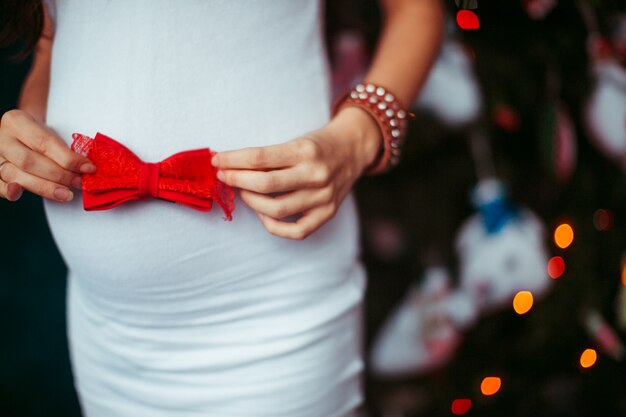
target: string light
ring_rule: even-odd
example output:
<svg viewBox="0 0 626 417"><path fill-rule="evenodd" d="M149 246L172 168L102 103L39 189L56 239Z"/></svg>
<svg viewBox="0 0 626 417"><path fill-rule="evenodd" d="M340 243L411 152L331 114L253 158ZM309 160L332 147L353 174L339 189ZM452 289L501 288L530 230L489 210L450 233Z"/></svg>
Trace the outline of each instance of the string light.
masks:
<svg viewBox="0 0 626 417"><path fill-rule="evenodd" d="M574 232L571 226L567 223L563 223L558 226L555 230L554 235L554 240L556 244L559 248L564 249L570 246L573 241L574 237Z"/></svg>
<svg viewBox="0 0 626 417"><path fill-rule="evenodd" d="M490 396L496 394L500 390L501 386L501 379L498 377L493 376L489 377L485 377L481 384L481 390L482 394L486 396Z"/></svg>
<svg viewBox="0 0 626 417"><path fill-rule="evenodd" d="M459 27L464 30L474 30L479 29L480 23L477 15L473 12L469 10L459 10L456 16L456 20Z"/></svg>
<svg viewBox="0 0 626 417"><path fill-rule="evenodd" d="M547 267L547 273L552 279L556 279L562 276L565 270L565 263L562 257L558 256L553 256L549 261Z"/></svg>
<svg viewBox="0 0 626 417"><path fill-rule="evenodd" d="M580 365L584 368L588 368L592 366L596 363L597 358L597 354L595 350L590 348L584 350L580 357Z"/></svg>
<svg viewBox="0 0 626 417"><path fill-rule="evenodd" d="M611 211L607 209L599 209L594 212L593 221L594 227L599 231L607 231L612 227L613 223L613 215Z"/></svg>
<svg viewBox="0 0 626 417"><path fill-rule="evenodd" d="M532 308L533 302L533 297L531 291L519 291L515 296L513 300L513 307L516 313L522 315L528 312Z"/></svg>
<svg viewBox="0 0 626 417"><path fill-rule="evenodd" d="M479 28L480 24L478 17L471 9L478 9L478 0L455 0L456 6L460 9L457 13L456 17L456 21L458 25L461 29L468 30L474 30Z"/></svg>
<svg viewBox="0 0 626 417"><path fill-rule="evenodd" d="M464 398L458 398L453 401L451 407L451 411L453 415L463 415L467 413L471 408L472 403L470 399Z"/></svg>

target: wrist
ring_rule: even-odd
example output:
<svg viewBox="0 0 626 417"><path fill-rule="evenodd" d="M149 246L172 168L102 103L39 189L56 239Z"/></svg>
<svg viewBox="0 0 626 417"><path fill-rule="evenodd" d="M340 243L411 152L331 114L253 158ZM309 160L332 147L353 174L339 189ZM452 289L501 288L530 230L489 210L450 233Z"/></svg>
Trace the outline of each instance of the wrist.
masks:
<svg viewBox="0 0 626 417"><path fill-rule="evenodd" d="M345 106L337 112L331 123L338 126L347 133L346 136L350 139L352 146L352 154L356 161L360 173L373 164L381 155L384 148L383 136L379 126L372 116L366 111L356 106Z"/></svg>

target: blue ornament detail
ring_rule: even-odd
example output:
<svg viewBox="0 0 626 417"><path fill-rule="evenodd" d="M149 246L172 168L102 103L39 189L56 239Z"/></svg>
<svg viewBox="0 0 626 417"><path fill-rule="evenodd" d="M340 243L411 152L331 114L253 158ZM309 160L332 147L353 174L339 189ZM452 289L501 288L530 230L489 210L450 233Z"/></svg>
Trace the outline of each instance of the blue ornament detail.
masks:
<svg viewBox="0 0 626 417"><path fill-rule="evenodd" d="M508 223L518 217L518 212L515 207L509 204L508 200L503 196L487 202L484 202L477 208L481 216L486 229L489 234L496 234Z"/></svg>
<svg viewBox="0 0 626 417"><path fill-rule="evenodd" d="M488 234L496 234L508 223L518 218L518 211L508 200L506 196L506 188L500 181L494 178L489 178L480 181L473 191L472 200L475 207L481 215L483 222Z"/></svg>

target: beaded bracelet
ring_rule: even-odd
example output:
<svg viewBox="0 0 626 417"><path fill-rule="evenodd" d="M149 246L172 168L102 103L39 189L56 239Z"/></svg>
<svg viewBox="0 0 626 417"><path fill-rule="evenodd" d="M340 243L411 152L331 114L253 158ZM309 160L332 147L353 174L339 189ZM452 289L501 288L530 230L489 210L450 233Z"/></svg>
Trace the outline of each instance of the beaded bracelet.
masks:
<svg viewBox="0 0 626 417"><path fill-rule="evenodd" d="M407 112L393 94L383 87L370 83L365 84L359 83L352 89L337 97L332 106L331 113L333 117L343 107L351 105L360 107L369 113L375 119L382 133L384 145L382 150L372 164L363 171L365 175L374 175L386 172L397 165L400 160L401 150L407 130L407 116L414 117L413 113Z"/></svg>

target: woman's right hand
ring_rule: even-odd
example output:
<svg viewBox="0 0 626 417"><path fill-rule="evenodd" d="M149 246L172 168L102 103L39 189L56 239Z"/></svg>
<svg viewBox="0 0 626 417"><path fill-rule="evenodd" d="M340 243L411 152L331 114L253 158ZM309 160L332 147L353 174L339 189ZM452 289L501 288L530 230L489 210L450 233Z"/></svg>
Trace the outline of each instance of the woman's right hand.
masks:
<svg viewBox="0 0 626 417"><path fill-rule="evenodd" d="M24 189L48 199L60 202L66 202L72 200L73 194L69 187L81 188L81 173L93 173L96 169L95 165L87 158L71 150L63 140L50 129L39 123L35 118L25 111L14 109L3 114L0 123L0 196L10 201L15 201L19 199Z"/></svg>

